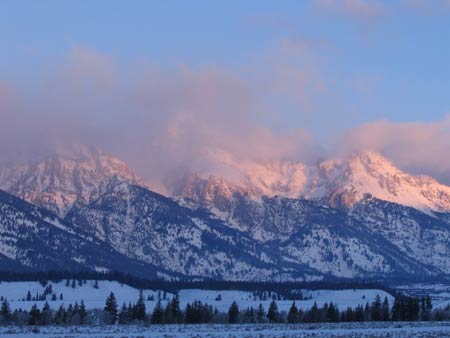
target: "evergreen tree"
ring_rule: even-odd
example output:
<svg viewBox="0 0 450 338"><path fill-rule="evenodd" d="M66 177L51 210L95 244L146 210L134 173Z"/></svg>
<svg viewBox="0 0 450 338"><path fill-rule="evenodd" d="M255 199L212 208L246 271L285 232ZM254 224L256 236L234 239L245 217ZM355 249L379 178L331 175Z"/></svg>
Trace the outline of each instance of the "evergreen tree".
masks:
<svg viewBox="0 0 450 338"><path fill-rule="evenodd" d="M126 324L129 322L130 318L129 319L129 314L127 306L124 302L119 313L119 315L118 320L119 324Z"/></svg>
<svg viewBox="0 0 450 338"><path fill-rule="evenodd" d="M291 306L288 315L288 323L297 323L299 320L299 312L294 300Z"/></svg>
<svg viewBox="0 0 450 338"><path fill-rule="evenodd" d="M376 321L380 321L383 319L382 310L381 298L379 294L377 294L375 299L373 303L372 304L370 314L371 312L371 320Z"/></svg>
<svg viewBox="0 0 450 338"><path fill-rule="evenodd" d="M314 302L314 303L310 311L309 310L308 321L311 322L319 322L320 320L320 311L318 307L316 302Z"/></svg>
<svg viewBox="0 0 450 338"><path fill-rule="evenodd" d="M418 298L414 297L408 297L407 300L407 320L410 321L415 321L419 318L418 317L420 310L419 302Z"/></svg>
<svg viewBox="0 0 450 338"><path fill-rule="evenodd" d="M189 302L186 306L185 313L185 323L189 324L196 323L196 320L194 312L190 303Z"/></svg>
<svg viewBox="0 0 450 338"><path fill-rule="evenodd" d="M238 304L234 301L231 305L228 311L228 322L231 324L235 324L238 322L239 318L239 309Z"/></svg>
<svg viewBox="0 0 450 338"><path fill-rule="evenodd" d="M128 321L132 321L133 316L134 312L133 311L133 307L130 301L127 308L127 311Z"/></svg>
<svg viewBox="0 0 450 338"><path fill-rule="evenodd" d="M265 310L262 304L260 303L256 311L256 321L259 323L263 323L265 320L265 315L266 317Z"/></svg>
<svg viewBox="0 0 450 338"><path fill-rule="evenodd" d="M342 321L348 322L352 322L356 321L355 314L356 308L355 311L350 307L349 306L343 314Z"/></svg>
<svg viewBox="0 0 450 338"><path fill-rule="evenodd" d="M360 305L359 305L355 308L354 315L354 321L359 322L363 322L365 320L365 316L363 307Z"/></svg>
<svg viewBox="0 0 450 338"><path fill-rule="evenodd" d="M421 311L421 320L423 321L427 321L431 320L431 315L432 305L430 296L429 295L427 296L422 298Z"/></svg>
<svg viewBox="0 0 450 338"><path fill-rule="evenodd" d="M401 320L402 310L401 297L400 295L396 295L392 309L392 319L393 321L397 321Z"/></svg>
<svg viewBox="0 0 450 338"><path fill-rule="evenodd" d="M116 300L115 296L113 292L111 292L106 301L104 311L105 311L107 315L106 322L109 324L115 324L117 320L118 313Z"/></svg>
<svg viewBox="0 0 450 338"><path fill-rule="evenodd" d="M27 301L31 301L32 299L31 293L29 290L27 293L26 299Z"/></svg>
<svg viewBox="0 0 450 338"><path fill-rule="evenodd" d="M164 323L174 324L179 323L181 323L183 318L183 314L180 308L180 303L179 296L177 293L167 305L164 311Z"/></svg>
<svg viewBox="0 0 450 338"><path fill-rule="evenodd" d="M63 305L61 305L55 315L54 321L56 325L61 325L66 323L66 318L67 316L66 311Z"/></svg>
<svg viewBox="0 0 450 338"><path fill-rule="evenodd" d="M253 307L248 307L245 312L244 317L244 322L247 323L255 323L256 321L255 315L255 311Z"/></svg>
<svg viewBox="0 0 450 338"><path fill-rule="evenodd" d="M50 325L52 322L52 312L48 303L46 302L44 305L44 306L41 313L41 319L40 324L45 325Z"/></svg>
<svg viewBox="0 0 450 338"><path fill-rule="evenodd" d="M195 301L191 304L187 304L185 312L185 323L192 324L207 323L212 321L214 315L212 307L206 304L204 304L200 301Z"/></svg>
<svg viewBox="0 0 450 338"><path fill-rule="evenodd" d="M153 310L151 317L151 323L154 324L162 324L163 322L164 311L162 307L161 301L159 298Z"/></svg>
<svg viewBox="0 0 450 338"><path fill-rule="evenodd" d="M69 309L71 309L71 311L68 311L68 320L67 318L68 323L73 325L77 325L81 324L80 313L79 315L80 307L76 301L72 309L69 305Z"/></svg>
<svg viewBox="0 0 450 338"><path fill-rule="evenodd" d="M280 314L279 314L277 305L275 301L276 300L273 300L270 305L268 310L267 317L270 322L276 323L280 321Z"/></svg>
<svg viewBox="0 0 450 338"><path fill-rule="evenodd" d="M143 292L144 291L140 290L138 300L134 308L134 314L133 319L136 320L145 321L146 315L146 308L144 299Z"/></svg>
<svg viewBox="0 0 450 338"><path fill-rule="evenodd" d="M386 296L381 307L382 319L384 321L389 321L390 319L390 311L389 302L387 296Z"/></svg>
<svg viewBox="0 0 450 338"><path fill-rule="evenodd" d="M4 321L8 322L11 318L11 311L10 307L9 302L5 299L2 303L0 311Z"/></svg>
<svg viewBox="0 0 450 338"><path fill-rule="evenodd" d="M52 286L50 283L44 290L44 296L46 296L53 293Z"/></svg>
<svg viewBox="0 0 450 338"><path fill-rule="evenodd" d="M36 304L34 304L31 309L29 313L29 317L28 322L29 325L38 325L40 324L41 316L40 310L38 308Z"/></svg>
<svg viewBox="0 0 450 338"><path fill-rule="evenodd" d="M326 320L329 322L338 322L339 320L339 311L337 307L331 302L326 312Z"/></svg>
<svg viewBox="0 0 450 338"><path fill-rule="evenodd" d="M84 324L86 320L87 315L87 311L83 300L81 300L81 301L78 313L79 313L80 319L80 324Z"/></svg>
<svg viewBox="0 0 450 338"><path fill-rule="evenodd" d="M370 321L371 319L371 310L368 302L367 302L364 309L364 321Z"/></svg>
<svg viewBox="0 0 450 338"><path fill-rule="evenodd" d="M427 295L426 300L426 310L431 311L433 308L431 299L430 295Z"/></svg>

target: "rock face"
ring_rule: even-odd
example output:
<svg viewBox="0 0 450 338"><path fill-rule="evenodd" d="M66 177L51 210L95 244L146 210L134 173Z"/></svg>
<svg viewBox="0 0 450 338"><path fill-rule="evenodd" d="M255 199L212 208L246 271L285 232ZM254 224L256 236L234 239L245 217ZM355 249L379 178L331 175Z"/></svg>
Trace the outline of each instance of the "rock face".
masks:
<svg viewBox="0 0 450 338"><path fill-rule="evenodd" d="M257 202L245 197L235 203L234 220L242 226L236 226L201 208L184 207L172 200L135 185L117 181L97 200L79 209L74 209L66 216L66 221L113 247L126 256L190 276L201 276L220 279L237 280L282 280L319 278L329 275L350 278L374 278L386 276L421 276L438 275L443 271L428 261L421 261L418 256L406 254L401 246L397 246L387 239L388 235L380 234L371 230L374 223L310 201L277 197L265 198Z"/></svg>
<svg viewBox="0 0 450 338"><path fill-rule="evenodd" d="M121 253L129 257L190 276L201 276L219 279L236 280L263 280L292 279L301 274L315 276L315 271L300 264L283 264L280 255L271 248L266 247L239 231L231 228L202 209L191 209L181 206L177 202L148 190L142 187L121 182L116 182L98 199L79 209L74 209L67 215L66 220L115 248Z"/></svg>
<svg viewBox="0 0 450 338"><path fill-rule="evenodd" d="M307 166L300 163L282 163L241 167L233 180L215 176L190 175L185 177L175 186L173 199L151 191L123 162L96 149L84 149L74 155L53 156L36 163L0 170L0 185L9 191L0 193L0 269L29 269L114 270L147 277L180 276L249 281L339 278L379 279L384 278L418 280L422 278L448 278L450 274L450 235L449 188L430 178L410 175L401 171L380 155L368 152L358 153L346 160L321 162L314 166Z"/></svg>

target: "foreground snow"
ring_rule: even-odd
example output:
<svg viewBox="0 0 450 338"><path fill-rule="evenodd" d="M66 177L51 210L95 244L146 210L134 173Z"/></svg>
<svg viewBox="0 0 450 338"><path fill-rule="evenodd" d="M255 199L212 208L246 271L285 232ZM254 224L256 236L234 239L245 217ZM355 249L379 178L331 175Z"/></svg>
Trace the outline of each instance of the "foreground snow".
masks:
<svg viewBox="0 0 450 338"><path fill-rule="evenodd" d="M264 325L260 324L238 325L172 325L143 327L139 326L106 326L84 327L40 327L36 328L28 327L0 327L0 337L19 337L23 338L30 337L36 338L43 337L64 337L79 338L83 337L96 338L111 337L144 338L172 337L176 338L193 337L222 337L226 338L243 337L254 338L297 337L313 337L317 338L334 337L408 337L412 338L419 337L450 337L450 323L446 322L434 323L375 323L310 324L288 325Z"/></svg>

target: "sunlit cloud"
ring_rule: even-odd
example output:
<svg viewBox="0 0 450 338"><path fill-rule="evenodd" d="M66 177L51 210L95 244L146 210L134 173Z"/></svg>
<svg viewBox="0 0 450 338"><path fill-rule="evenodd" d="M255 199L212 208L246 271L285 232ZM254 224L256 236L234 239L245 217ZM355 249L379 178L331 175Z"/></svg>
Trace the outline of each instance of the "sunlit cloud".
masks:
<svg viewBox="0 0 450 338"><path fill-rule="evenodd" d="M427 174L433 176L446 183L450 183L450 159L448 155L450 152L450 115L448 115L440 121L427 123L419 122L410 122L396 123L388 121L380 121L363 125L350 131L343 136L342 142L338 153L342 156L347 153L360 150L371 150L379 152L391 159L397 165L403 169L418 174Z"/></svg>

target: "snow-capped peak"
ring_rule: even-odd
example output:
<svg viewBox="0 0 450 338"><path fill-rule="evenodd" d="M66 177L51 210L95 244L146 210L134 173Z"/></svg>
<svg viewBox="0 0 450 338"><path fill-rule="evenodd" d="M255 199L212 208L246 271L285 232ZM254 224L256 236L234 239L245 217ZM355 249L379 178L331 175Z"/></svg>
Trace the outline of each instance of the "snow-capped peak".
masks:
<svg viewBox="0 0 450 338"><path fill-rule="evenodd" d="M324 160L313 166L309 166L298 162L280 162L264 164L251 163L235 165L231 168L238 173L233 180L210 176L206 178L196 175L194 179L184 181L182 188L175 189L175 195L209 203L215 205L211 192L218 194L228 200L232 198L234 191L250 197L259 198L264 195L269 196L279 195L284 197L312 199L337 208L348 210L368 195L384 200L412 207L426 212L435 211L450 211L450 187L446 186L427 176L418 176L406 173L397 167L389 160L380 154L372 151L360 151L342 159Z"/></svg>
<svg viewBox="0 0 450 338"><path fill-rule="evenodd" d="M115 178L142 184L141 179L122 161L106 153L95 147L86 147L78 146L70 149L58 150L38 161L0 169L0 188L39 206L49 209L61 216L65 215L76 202L86 203L99 192L99 187L106 181Z"/></svg>
<svg viewBox="0 0 450 338"><path fill-rule="evenodd" d="M330 205L344 209L348 209L361 200L368 194L379 199L412 207L424 211L450 211L450 187L441 184L432 178L425 176L416 176L402 171L390 161L378 153L367 151L363 151L353 154L345 160L324 161L318 165L318 176L306 186L302 193L302 197L321 200Z"/></svg>

